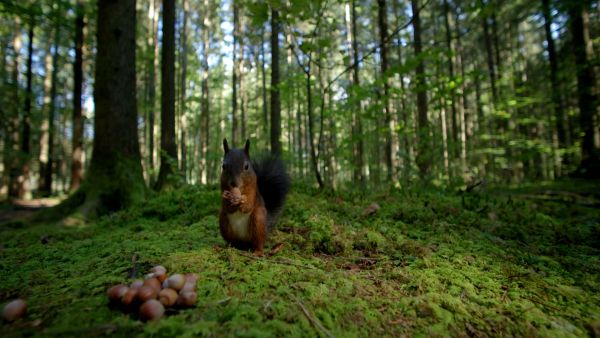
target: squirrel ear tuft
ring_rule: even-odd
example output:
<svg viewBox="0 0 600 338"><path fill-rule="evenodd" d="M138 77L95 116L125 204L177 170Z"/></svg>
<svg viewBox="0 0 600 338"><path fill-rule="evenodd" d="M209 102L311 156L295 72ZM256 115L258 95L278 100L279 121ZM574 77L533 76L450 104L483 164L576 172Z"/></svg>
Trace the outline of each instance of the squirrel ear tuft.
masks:
<svg viewBox="0 0 600 338"><path fill-rule="evenodd" d="M249 156L250 141L248 138L245 143L244 152Z"/></svg>
<svg viewBox="0 0 600 338"><path fill-rule="evenodd" d="M223 146L225 154L227 154L229 151L229 147L228 142L226 138L224 138L223 141Z"/></svg>

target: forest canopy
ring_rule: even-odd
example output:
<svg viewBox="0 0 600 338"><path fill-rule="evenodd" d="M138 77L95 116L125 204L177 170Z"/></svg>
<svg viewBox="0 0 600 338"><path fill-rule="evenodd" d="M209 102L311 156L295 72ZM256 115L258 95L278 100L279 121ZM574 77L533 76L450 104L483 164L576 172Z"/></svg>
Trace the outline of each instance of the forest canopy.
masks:
<svg viewBox="0 0 600 338"><path fill-rule="evenodd" d="M1 194L13 199L66 194L73 191L98 191L84 180L92 175L114 190L106 196L120 201L111 209L139 198L149 186L160 190L183 183L215 184L220 173L221 140L227 136L236 147L251 138L254 148L282 155L294 180L322 188L365 187L405 187L417 181L440 186L468 187L482 182L515 183L531 180L550 180L567 176L597 176L600 140L598 98L598 54L599 9L597 1L562 0L519 1L387 0L268 1L158 0L120 1L26 1L3 1L0 5L0 58L2 175ZM118 182L136 182L122 190Z"/></svg>

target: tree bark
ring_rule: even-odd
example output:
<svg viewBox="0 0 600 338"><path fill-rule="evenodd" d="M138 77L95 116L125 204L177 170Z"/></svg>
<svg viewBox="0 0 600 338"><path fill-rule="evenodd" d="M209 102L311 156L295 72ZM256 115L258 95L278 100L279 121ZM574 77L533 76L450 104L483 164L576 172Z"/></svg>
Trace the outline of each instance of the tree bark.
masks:
<svg viewBox="0 0 600 338"><path fill-rule="evenodd" d="M542 10L544 18L544 25L550 69L550 75L549 73L551 88L552 106L554 113L557 142L557 148L564 148L566 144L566 134L564 126L565 121L562 102L560 94L560 87L557 76L558 72L558 62L556 54L555 45L551 30L552 18L550 4L550 0L542 0ZM560 170L560 165L556 168Z"/></svg>
<svg viewBox="0 0 600 338"><path fill-rule="evenodd" d="M183 8L183 22L181 30L181 56L180 65L181 69L180 84L180 126L181 130L180 134L180 138L181 168L180 168L184 182L187 182L187 144L186 140L187 122L186 90L187 80L187 32L188 10L188 1L183 0L182 6Z"/></svg>
<svg viewBox="0 0 600 338"><path fill-rule="evenodd" d="M271 69L270 106L271 123L270 127L271 153L275 155L280 155L282 151L281 143L280 139L281 135L281 109L279 83L280 82L279 69L279 34L280 30L279 15L278 11L275 9L271 9L271 50L272 62Z"/></svg>
<svg viewBox="0 0 600 338"><path fill-rule="evenodd" d="M32 92L32 78L33 48L33 44L35 23L34 19L30 19L28 31L28 55L26 63L26 89L24 105L24 110L22 122L21 149L20 170L19 189L18 198L25 198L29 191L29 186L31 147L31 110L33 93Z"/></svg>
<svg viewBox="0 0 600 338"><path fill-rule="evenodd" d="M378 0L378 21L380 42L381 72L383 83L383 90L381 94L381 98L383 101L384 115L386 135L385 138L385 156L387 179L391 184L395 179L395 164L394 166L395 149L393 139L393 134L395 130L395 122L390 111L389 96L389 85L387 76L388 62L387 54L388 50L387 44L388 34L387 15L386 0Z"/></svg>
<svg viewBox="0 0 600 338"><path fill-rule="evenodd" d="M169 189L174 185L173 176L177 163L177 149L175 139L175 52L175 0L163 0L163 23L162 30L163 42L161 66L161 161L158 180L157 181L157 190Z"/></svg>
<svg viewBox="0 0 600 338"><path fill-rule="evenodd" d="M495 66L494 61L492 41L491 35L489 31L488 16L486 12L487 7L483 0L480 0L480 4L482 12L481 15L482 24L483 32L483 36L486 50L487 62L490 84L492 91L492 101L495 105L497 99L496 78Z"/></svg>
<svg viewBox="0 0 600 338"><path fill-rule="evenodd" d="M265 42L264 35L264 30L261 30L260 53L260 60L261 90L262 98L263 128L263 133L265 136L270 134L269 119L269 114L267 97L266 76L266 72L265 51L264 46Z"/></svg>
<svg viewBox="0 0 600 338"><path fill-rule="evenodd" d="M414 50L415 56L420 58L415 70L415 86L417 91L418 127L418 152L416 160L422 179L429 173L430 164L431 165L429 141L429 123L427 115L427 100L425 72L425 66L422 57L421 25L418 0L411 0L413 16Z"/></svg>
<svg viewBox="0 0 600 338"><path fill-rule="evenodd" d="M20 181L19 154L19 56L22 43L21 37L20 24L21 22L19 17L15 17L15 32L13 40L13 47L14 57L12 74L13 104L13 112L9 119L9 150L8 156L9 184L8 195L9 199L19 198L20 189L21 185Z"/></svg>
<svg viewBox="0 0 600 338"><path fill-rule="evenodd" d="M579 112L579 122L583 137L581 144L581 152L582 156L578 171L579 174L586 177L600 177L600 161L594 143L594 118L598 101L593 91L595 83L595 78L594 69L589 59L587 51L589 40L589 16L588 11L589 5L588 1L576 1L571 3L569 10L569 17L576 68L577 82L577 93Z"/></svg>
<svg viewBox="0 0 600 338"><path fill-rule="evenodd" d="M240 27L239 16L239 10L237 0L232 0L233 4L233 22L234 26L233 35L233 51L232 55L233 59L232 82L232 97L231 101L232 111L232 132L231 141L233 145L237 145L239 140L238 139L238 131L237 108L237 96L239 69L238 48Z"/></svg>
<svg viewBox="0 0 600 338"><path fill-rule="evenodd" d="M136 18L135 0L123 0L117 1L99 0L98 5L98 17L96 66L94 98L95 102L94 135L93 151L89 172L90 179L83 182L80 190L85 194L85 202L82 209L85 213L103 214L129 206L143 198L145 191L137 131L137 121L135 36Z"/></svg>
<svg viewBox="0 0 600 338"><path fill-rule="evenodd" d="M209 8L209 0L204 0L203 4L204 12L202 30L202 69L201 92L201 130L205 133L200 135L201 141L201 159L200 174L202 183L208 183L209 176L208 175L208 160L209 132L210 128L209 121L210 121L209 88L208 83L209 77L208 52L210 44L210 38L209 31L210 27Z"/></svg>
<svg viewBox="0 0 600 338"><path fill-rule="evenodd" d="M81 183L83 176L83 129L82 106L82 99L81 101L83 78L83 61L84 25L84 5L82 0L78 0L76 6L75 33L75 51L74 74L73 107L73 127L72 150L71 178L70 191L72 192L78 189Z"/></svg>
<svg viewBox="0 0 600 338"><path fill-rule="evenodd" d="M353 178L362 188L365 183L365 179L363 170L364 166L364 140L362 126L362 107L360 99L353 98L354 102L354 110L352 114L352 133L353 155ZM353 96L357 91L360 85L360 78L359 55L357 37L357 26L356 1L352 0L348 10L347 16L351 27L348 27L348 39L350 43L352 58L352 83L351 92Z"/></svg>

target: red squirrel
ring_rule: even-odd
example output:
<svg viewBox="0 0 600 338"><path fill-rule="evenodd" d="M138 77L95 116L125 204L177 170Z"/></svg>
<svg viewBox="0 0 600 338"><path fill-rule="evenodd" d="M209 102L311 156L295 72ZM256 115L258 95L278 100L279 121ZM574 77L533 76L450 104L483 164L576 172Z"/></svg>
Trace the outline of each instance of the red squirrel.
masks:
<svg viewBox="0 0 600 338"><path fill-rule="evenodd" d="M221 234L225 240L233 246L240 249L252 249L255 256L262 256L267 235L276 222L281 211L290 185L290 179L281 160L276 156L271 155L262 157L257 160L251 160L249 155L250 141L246 140L244 149L229 148L227 139L223 139L224 156L220 181L221 195L222 200L219 221Z"/></svg>

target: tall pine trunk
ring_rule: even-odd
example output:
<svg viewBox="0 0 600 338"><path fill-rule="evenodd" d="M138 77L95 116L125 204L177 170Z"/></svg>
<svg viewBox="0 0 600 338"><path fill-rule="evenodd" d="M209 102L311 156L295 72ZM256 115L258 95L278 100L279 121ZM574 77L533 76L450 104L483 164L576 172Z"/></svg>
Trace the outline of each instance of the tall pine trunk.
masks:
<svg viewBox="0 0 600 338"><path fill-rule="evenodd" d="M387 178L388 182L392 183L395 179L395 170L394 159L396 150L393 143L395 128L395 120L390 112L389 95L389 85L387 76L388 62L387 54L388 50L387 44L388 40L387 9L385 0L378 0L378 21L380 42L381 74L383 83L382 87L381 98L383 101L384 115L385 125L384 129L386 130L385 137L385 158Z"/></svg>
<svg viewBox="0 0 600 338"><path fill-rule="evenodd" d="M275 155L280 155L282 151L281 142L281 109L279 83L280 79L279 72L279 34L280 30L279 15L278 11L275 9L271 9L271 54L272 58L271 73L270 104L271 123L270 127L271 153Z"/></svg>
<svg viewBox="0 0 600 338"><path fill-rule="evenodd" d="M21 36L20 25L21 21L19 17L15 17L15 22L13 44L14 59L12 73L12 86L13 91L12 95L13 99L13 110L11 115L9 118L9 125L8 132L10 135L8 145L9 151L4 155L8 157L7 163L8 163L7 167L9 171L9 182L8 197L11 199L19 198L20 189L21 185L20 181L19 154L19 96L19 56L22 43Z"/></svg>
<svg viewBox="0 0 600 338"><path fill-rule="evenodd" d="M238 145L238 121L237 112L238 102L237 92L238 88L239 66L238 47L240 30L239 11L238 0L233 0L233 51L232 55L233 59L232 82L231 114L232 118L232 132L231 141L233 145Z"/></svg>
<svg viewBox="0 0 600 338"><path fill-rule="evenodd" d="M21 140L20 180L19 178L19 198L23 198L27 196L30 190L29 184L31 151L31 128L32 118L31 114L32 100L32 75L33 71L32 67L33 61L33 44L35 23L34 19L30 19L28 30L28 55L26 63L26 88L22 123Z"/></svg>
<svg viewBox="0 0 600 338"><path fill-rule="evenodd" d="M85 195L85 202L81 209L84 214L102 214L129 206L143 198L145 191L137 129L137 121L135 35L136 19L135 0L122 0L118 1L98 0L98 10L97 47L94 98L95 103L93 152L90 164L88 179L83 182L79 191ZM82 201L76 193L70 201ZM65 204L70 204L68 199Z"/></svg>
<svg viewBox="0 0 600 338"><path fill-rule="evenodd" d="M584 0L571 3L569 11L570 26L576 67L577 83L577 93L579 112L579 122L583 137L581 144L581 152L582 158L577 172L584 177L600 177L600 160L594 144L594 125L593 120L596 113L598 101L593 90L595 83L595 75L593 66L590 61L587 48L591 48L589 32L589 2Z"/></svg>
<svg viewBox="0 0 600 338"><path fill-rule="evenodd" d="M161 148L160 155L161 161L158 180L157 181L157 190L169 189L174 183L173 178L177 164L177 151L175 139L175 48L175 0L163 0L163 16L162 35L163 39L161 67Z"/></svg>
<svg viewBox="0 0 600 338"><path fill-rule="evenodd" d="M428 175L431 162L431 155L429 135L429 123L427 113L427 99L425 71L425 65L421 55L422 51L420 12L419 4L418 0L411 0L413 16L414 52L415 56L419 59L415 71L415 87L417 92L418 126L418 151L416 160L422 179Z"/></svg>
<svg viewBox="0 0 600 338"><path fill-rule="evenodd" d="M78 0L76 7L75 32L75 51L74 74L73 107L73 126L72 149L71 180L70 187L70 191L74 191L78 189L81 183L83 176L83 130L82 107L82 99L81 101L83 78L83 58L84 28L84 8L82 0Z"/></svg>

